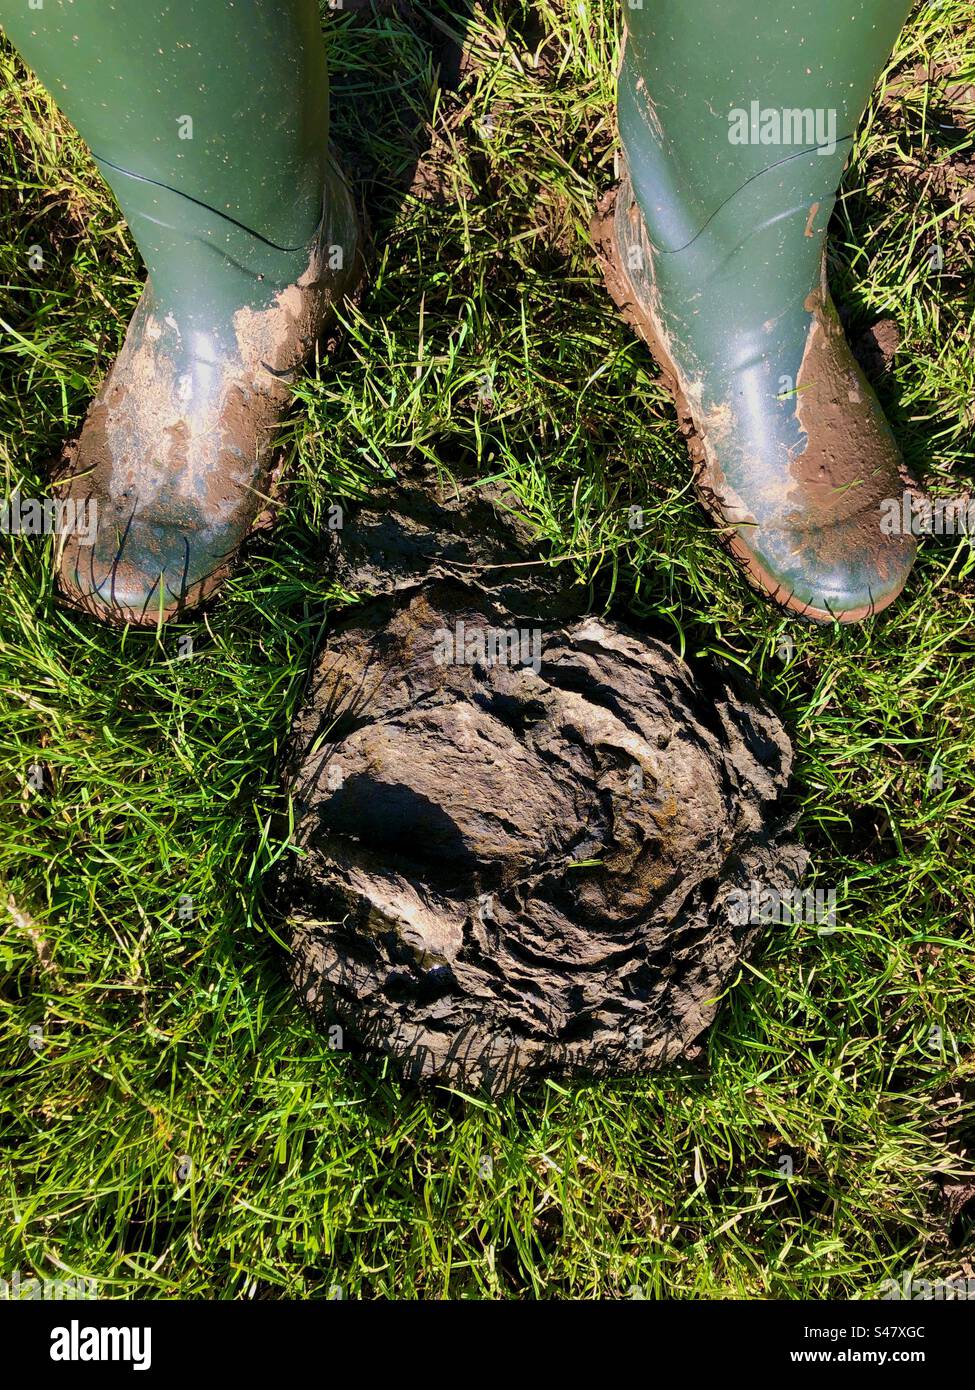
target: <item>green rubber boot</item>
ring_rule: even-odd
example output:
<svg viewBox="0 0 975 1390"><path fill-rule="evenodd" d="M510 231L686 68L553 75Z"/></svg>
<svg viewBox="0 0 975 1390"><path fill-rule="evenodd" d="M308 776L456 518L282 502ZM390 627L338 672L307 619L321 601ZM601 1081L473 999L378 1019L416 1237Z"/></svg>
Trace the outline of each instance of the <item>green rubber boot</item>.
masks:
<svg viewBox="0 0 975 1390"><path fill-rule="evenodd" d="M628 0L625 56L619 78L618 113L625 168L620 187L601 207L596 230L608 286L627 317L647 339L677 400L700 498L720 524L731 549L756 587L787 608L817 621L861 621L897 598L915 561L912 537L884 534L882 502L901 497L909 481L880 405L846 344L825 280L826 231L855 129L910 7L908 0L644 0Z"/></svg>
<svg viewBox="0 0 975 1390"><path fill-rule="evenodd" d="M266 502L274 429L290 395L288 383L319 337L337 301L350 289L361 263L355 206L328 146L328 85L316 0L47 0L36 10L24 0L0 0L0 23L87 141L125 215L150 276L121 351L89 412L80 439L69 451L67 497L98 507L93 544L68 536L61 556L60 583L68 599L105 619L150 624L196 606L213 593Z"/></svg>

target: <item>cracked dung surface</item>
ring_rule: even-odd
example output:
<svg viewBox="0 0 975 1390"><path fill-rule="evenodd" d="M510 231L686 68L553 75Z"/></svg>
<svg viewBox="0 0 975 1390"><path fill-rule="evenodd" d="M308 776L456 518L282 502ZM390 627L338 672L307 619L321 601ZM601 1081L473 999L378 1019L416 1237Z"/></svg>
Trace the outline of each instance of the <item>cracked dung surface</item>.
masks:
<svg viewBox="0 0 975 1390"><path fill-rule="evenodd" d="M762 928L735 923L728 895L754 882L788 892L806 865L783 802L791 765L790 740L771 709L714 665L697 676L664 644L601 618L586 617L558 571L535 565L527 538L498 497L475 489L447 497L428 481L388 488L371 499L334 542L333 566L342 585L375 593L331 631L292 733L285 775L296 801L296 840L302 851L278 882L292 937L292 977L302 1002L325 1024L338 1019L370 1049L391 1052L407 1076L496 1093L543 1073L605 1076L643 1071L690 1054ZM514 628L541 635L540 665L480 661L476 634ZM445 636L461 622L470 662L443 661Z"/></svg>

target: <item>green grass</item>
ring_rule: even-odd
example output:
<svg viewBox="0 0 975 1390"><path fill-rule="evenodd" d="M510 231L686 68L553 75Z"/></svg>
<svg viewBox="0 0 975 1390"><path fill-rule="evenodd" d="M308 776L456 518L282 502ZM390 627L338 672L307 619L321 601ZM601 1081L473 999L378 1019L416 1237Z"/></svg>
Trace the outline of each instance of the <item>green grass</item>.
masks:
<svg viewBox="0 0 975 1390"><path fill-rule="evenodd" d="M488 1L467 33L474 64L459 90L437 90L431 47L398 17L331 16L334 132L367 188L377 246L371 283L337 356L306 376L284 435L297 477L278 528L258 542L208 615L158 632L105 630L57 605L49 542L5 537L0 614L0 869L3 930L0 1275L90 1276L107 1297L584 1297L870 1297L885 1276L975 1274L971 1220L950 1218L941 1187L973 1171L975 816L975 562L968 542L927 541L904 601L868 627L836 632L792 624L746 591L691 497L686 453L648 351L623 326L600 283L587 225L595 199L613 180L617 7L609 0ZM375 469L394 472L416 456L506 477L566 568L593 585L593 603L646 619L692 661L718 655L752 672L793 730L802 832L814 858L813 885L839 889L838 931L779 928L741 974L697 1064L625 1085L544 1085L496 1104L406 1089L387 1071L330 1048L292 1000L261 877L286 847L289 827L274 768L324 620L336 602L320 560L327 507ZM921 63L975 72L975 19L964 0L919 7L894 56L895 96L870 108L834 224L830 274L853 339L881 317L895 320L903 343L880 393L910 463L943 492L972 477L975 214L936 190L930 170L971 140L975 112L947 117L945 85L915 79ZM2 53L0 452L3 491L37 495L62 437L76 432L140 292L142 271L127 231L81 142L9 51ZM411 158L427 149L427 197L406 194ZM452 6L431 0L427 17L450 28ZM627 527L630 504L646 508L642 533ZM43 269L29 269L29 246L43 248Z"/></svg>

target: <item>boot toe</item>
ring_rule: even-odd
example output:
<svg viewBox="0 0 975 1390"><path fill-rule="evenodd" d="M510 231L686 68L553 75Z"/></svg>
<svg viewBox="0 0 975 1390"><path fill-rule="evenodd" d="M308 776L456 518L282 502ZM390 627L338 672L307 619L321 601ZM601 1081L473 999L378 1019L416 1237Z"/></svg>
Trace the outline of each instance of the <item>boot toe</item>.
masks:
<svg viewBox="0 0 975 1390"><path fill-rule="evenodd" d="M72 536L65 545L59 569L59 586L70 604L106 621L151 626L195 607L216 587L227 568L226 557L236 548L228 536L226 550L216 543L217 538L209 534L202 544L199 529L173 524L161 525L134 514L121 533L114 527L100 527L90 545Z"/></svg>
<svg viewBox="0 0 975 1390"><path fill-rule="evenodd" d="M757 581L777 602L811 621L853 623L875 616L894 602L903 590L916 559L916 542L911 535L887 535L881 530L879 513L872 508L843 520L819 527L756 530L749 536L747 527L739 530L731 547L752 579Z"/></svg>

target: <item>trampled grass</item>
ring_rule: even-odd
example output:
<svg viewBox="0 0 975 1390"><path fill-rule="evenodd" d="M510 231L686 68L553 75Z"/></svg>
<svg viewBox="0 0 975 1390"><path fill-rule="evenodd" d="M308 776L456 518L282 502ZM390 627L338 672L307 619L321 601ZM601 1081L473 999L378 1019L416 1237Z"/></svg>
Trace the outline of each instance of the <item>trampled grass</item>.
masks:
<svg viewBox="0 0 975 1390"><path fill-rule="evenodd" d="M491 1L473 12L460 64L458 7L432 0L413 15L324 12L333 65L333 133L367 195L376 245L370 284L335 356L307 374L283 436L296 476L278 528L254 542L224 597L203 617L157 632L105 630L59 606L48 541L5 536L0 614L0 867L3 934L0 1276L95 1277L103 1297L352 1297L871 1297L885 1277L974 1275L971 1209L975 1035L972 927L975 910L975 560L967 540L926 540L905 599L873 624L847 632L806 628L761 605L742 584L692 499L685 450L650 356L619 319L600 282L587 225L597 196L612 183L618 12L611 0ZM317 1034L292 1000L261 877L286 846L289 826L274 767L334 594L320 556L328 503L417 456L507 477L567 573L592 584L593 604L636 615L694 661L715 655L750 670L787 721L796 743L797 803L817 885L838 888L838 929L778 928L735 983L699 1063L625 1085L542 1085L499 1103L413 1091ZM864 123L832 230L831 277L853 341L880 319L896 324L901 346L878 388L911 466L942 493L972 480L975 205L945 161L972 168L975 12L961 0L918 7ZM8 49L2 63L0 446L3 491L38 495L60 440L78 430L92 392L120 344L143 274L127 230L82 143ZM646 509L641 533L626 524L631 503Z"/></svg>

